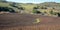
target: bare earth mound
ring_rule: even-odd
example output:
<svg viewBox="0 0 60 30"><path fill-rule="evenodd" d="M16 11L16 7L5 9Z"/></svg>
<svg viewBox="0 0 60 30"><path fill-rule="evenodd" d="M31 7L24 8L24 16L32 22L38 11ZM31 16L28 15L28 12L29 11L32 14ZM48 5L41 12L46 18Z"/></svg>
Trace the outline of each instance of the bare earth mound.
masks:
<svg viewBox="0 0 60 30"><path fill-rule="evenodd" d="M15 14L9 13L11 14L0 14L0 30L60 30L60 17L51 17L38 15L25 14ZM33 23L37 17L38 18L39 18L41 22L39 23Z"/></svg>

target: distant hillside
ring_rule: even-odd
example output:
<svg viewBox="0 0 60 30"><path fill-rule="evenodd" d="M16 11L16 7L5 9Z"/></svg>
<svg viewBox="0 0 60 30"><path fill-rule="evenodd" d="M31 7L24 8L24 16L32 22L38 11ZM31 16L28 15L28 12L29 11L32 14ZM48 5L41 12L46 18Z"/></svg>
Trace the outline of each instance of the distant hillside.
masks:
<svg viewBox="0 0 60 30"><path fill-rule="evenodd" d="M28 3L22 3L10 2L0 2L0 12L3 11L7 12L11 12L12 14L12 12L17 13L22 13L35 14L40 14L46 16L44 15L49 16L60 16L60 3L52 2L46 2L38 4Z"/></svg>
<svg viewBox="0 0 60 30"><path fill-rule="evenodd" d="M8 2L5 0L0 0L0 2Z"/></svg>
<svg viewBox="0 0 60 30"><path fill-rule="evenodd" d="M50 7L57 9L60 9L60 3L52 2L46 2L38 4L39 6Z"/></svg>
<svg viewBox="0 0 60 30"><path fill-rule="evenodd" d="M23 10L28 13L28 11L33 10L33 7L37 6L35 4L27 3L28 4L21 3L9 2L4 3L6 2L0 2L0 7L6 7L11 8L17 12L21 12L21 9L23 12Z"/></svg>

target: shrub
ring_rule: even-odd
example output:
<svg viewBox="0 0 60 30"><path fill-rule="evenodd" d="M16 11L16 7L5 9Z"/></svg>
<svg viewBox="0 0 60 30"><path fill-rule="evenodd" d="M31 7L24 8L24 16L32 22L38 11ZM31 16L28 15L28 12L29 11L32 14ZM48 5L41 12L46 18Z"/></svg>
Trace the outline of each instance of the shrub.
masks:
<svg viewBox="0 0 60 30"><path fill-rule="evenodd" d="M60 13L56 13L58 14L58 17L60 17Z"/></svg>
<svg viewBox="0 0 60 30"><path fill-rule="evenodd" d="M15 12L12 8L6 7L0 7L0 11L11 12Z"/></svg>
<svg viewBox="0 0 60 30"><path fill-rule="evenodd" d="M38 9L38 7L34 7L33 9L36 10L34 9Z"/></svg>
<svg viewBox="0 0 60 30"><path fill-rule="evenodd" d="M21 10L24 10L25 8L20 6L19 8L17 3L13 3L9 5L16 8L17 8Z"/></svg>
<svg viewBox="0 0 60 30"><path fill-rule="evenodd" d="M24 7L20 7L17 9L24 10L26 9Z"/></svg>
<svg viewBox="0 0 60 30"><path fill-rule="evenodd" d="M12 4L9 5L16 8L18 8L17 4L16 3L12 3Z"/></svg>
<svg viewBox="0 0 60 30"><path fill-rule="evenodd" d="M47 9L47 7L43 7L42 5L41 9Z"/></svg>
<svg viewBox="0 0 60 30"><path fill-rule="evenodd" d="M50 14L53 14L53 11L51 9Z"/></svg>
<svg viewBox="0 0 60 30"><path fill-rule="evenodd" d="M33 13L40 14L41 12L37 10L33 10Z"/></svg>

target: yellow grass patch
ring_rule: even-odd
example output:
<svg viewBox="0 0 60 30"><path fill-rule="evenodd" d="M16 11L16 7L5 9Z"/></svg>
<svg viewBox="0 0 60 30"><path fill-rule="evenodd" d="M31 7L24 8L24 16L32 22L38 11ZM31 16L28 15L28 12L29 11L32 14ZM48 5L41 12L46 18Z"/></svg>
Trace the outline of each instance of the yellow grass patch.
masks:
<svg viewBox="0 0 60 30"><path fill-rule="evenodd" d="M33 23L40 23L42 21L38 18L37 17Z"/></svg>

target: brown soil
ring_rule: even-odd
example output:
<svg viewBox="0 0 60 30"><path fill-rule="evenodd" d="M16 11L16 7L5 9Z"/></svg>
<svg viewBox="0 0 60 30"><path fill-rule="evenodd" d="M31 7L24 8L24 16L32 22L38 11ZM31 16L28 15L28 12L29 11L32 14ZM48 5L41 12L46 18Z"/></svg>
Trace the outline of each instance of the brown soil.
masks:
<svg viewBox="0 0 60 30"><path fill-rule="evenodd" d="M19 14L13 13L15 14L11 13L9 14L0 14L0 30L60 30L60 17L51 17L38 15L25 14ZM33 23L37 17L38 18L42 21L41 22L36 24L34 23Z"/></svg>

